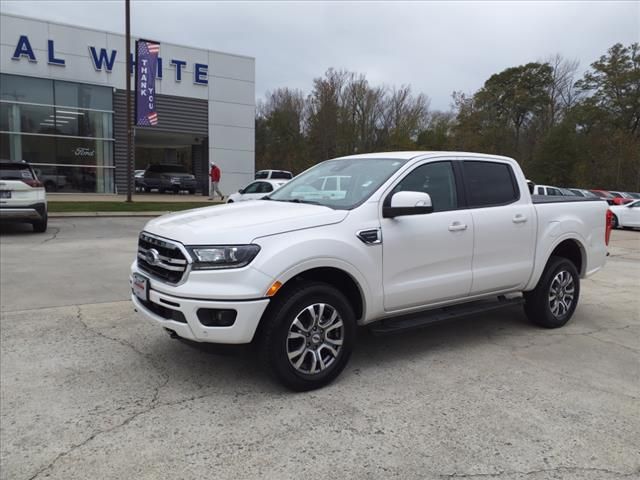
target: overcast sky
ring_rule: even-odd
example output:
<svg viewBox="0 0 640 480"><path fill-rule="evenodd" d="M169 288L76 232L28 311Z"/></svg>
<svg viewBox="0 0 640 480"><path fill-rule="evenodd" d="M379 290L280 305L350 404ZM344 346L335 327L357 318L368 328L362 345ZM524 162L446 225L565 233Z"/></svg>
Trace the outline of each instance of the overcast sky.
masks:
<svg viewBox="0 0 640 480"><path fill-rule="evenodd" d="M640 2L591 1L491 2L237 2L132 0L132 34L161 41L248 55L256 58L256 96L261 99L266 91L285 86L302 89L308 94L313 79L330 67L346 69L366 74L371 83L391 85L410 84L414 90L428 95L434 109L449 109L452 90L476 91L490 75L508 67L546 58L556 53L580 61L582 71L616 42L627 44L640 41ZM78 1L14 1L0 0L0 8L5 12L124 33L124 0Z"/></svg>

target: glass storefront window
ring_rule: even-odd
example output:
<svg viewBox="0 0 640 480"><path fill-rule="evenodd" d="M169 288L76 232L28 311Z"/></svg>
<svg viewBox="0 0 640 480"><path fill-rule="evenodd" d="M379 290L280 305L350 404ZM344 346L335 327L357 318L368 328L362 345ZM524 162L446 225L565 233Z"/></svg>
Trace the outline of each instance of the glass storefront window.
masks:
<svg viewBox="0 0 640 480"><path fill-rule="evenodd" d="M56 137L56 153L57 163L65 164L106 166L110 166L110 163L112 142L103 140L87 138L74 138Z"/></svg>
<svg viewBox="0 0 640 480"><path fill-rule="evenodd" d="M54 85L55 99L56 105L76 107L101 110L112 110L112 93L111 89L107 87L61 81L55 80Z"/></svg>
<svg viewBox="0 0 640 480"><path fill-rule="evenodd" d="M96 111L79 110L68 107L56 107L55 112L56 132L60 135L69 135L87 137L112 138L112 113Z"/></svg>
<svg viewBox="0 0 640 480"><path fill-rule="evenodd" d="M50 105L54 104L53 84L52 80L12 75L6 74L0 75L0 100L35 103Z"/></svg>
<svg viewBox="0 0 640 480"><path fill-rule="evenodd" d="M113 137L112 89L107 87L0 74L0 157L15 160L25 160L30 162L49 191L110 193L114 192Z"/></svg>
<svg viewBox="0 0 640 480"><path fill-rule="evenodd" d="M56 134L56 127L54 121L54 108L51 106L30 105L24 104L0 103L0 130L4 131L15 132Z"/></svg>
<svg viewBox="0 0 640 480"><path fill-rule="evenodd" d="M74 193L82 192L91 193L109 193L113 192L114 186L114 168L102 168L83 166L51 165L33 165L36 174L47 190L51 192Z"/></svg>
<svg viewBox="0 0 640 480"><path fill-rule="evenodd" d="M11 134L1 133L0 138L1 149L3 159L16 160L24 160L33 163L56 163L55 150L55 137L32 135L27 135Z"/></svg>

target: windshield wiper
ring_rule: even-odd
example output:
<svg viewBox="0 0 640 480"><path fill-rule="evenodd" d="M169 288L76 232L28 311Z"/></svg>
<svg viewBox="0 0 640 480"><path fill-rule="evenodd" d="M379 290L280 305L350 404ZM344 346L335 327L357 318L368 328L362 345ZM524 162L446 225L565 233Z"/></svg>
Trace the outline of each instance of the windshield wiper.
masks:
<svg viewBox="0 0 640 480"><path fill-rule="evenodd" d="M308 204L321 205L320 202L313 201L309 200L302 200L298 198L293 198L295 199L285 200L281 200L284 201L294 203L303 203Z"/></svg>

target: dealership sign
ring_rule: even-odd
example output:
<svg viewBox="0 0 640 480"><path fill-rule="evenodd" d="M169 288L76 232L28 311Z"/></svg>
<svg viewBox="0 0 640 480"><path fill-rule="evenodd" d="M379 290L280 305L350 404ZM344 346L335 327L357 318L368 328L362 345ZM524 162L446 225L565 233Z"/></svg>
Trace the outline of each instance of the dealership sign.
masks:
<svg viewBox="0 0 640 480"><path fill-rule="evenodd" d="M140 40L136 42L136 118L136 125L141 126L155 126L158 122L158 116L156 110L155 80L157 69L157 63L160 46L159 43L145 40Z"/></svg>
<svg viewBox="0 0 640 480"><path fill-rule="evenodd" d="M95 70L100 72L103 71L110 73L114 67L118 52L114 49L108 50L104 48L97 49L95 46L89 45L88 48L89 53L88 56ZM18 40L11 60L18 61L24 59L36 64L38 60L27 35L21 35ZM208 64L194 63L193 68L193 83L197 85L208 85ZM56 54L54 40L48 39L47 44L48 64L60 67L66 67L66 59L62 58L60 54ZM170 59L170 64L174 69L174 80L178 82L182 81L183 71L188 62L178 59ZM158 79L162 79L163 75L163 59L156 55L156 63L155 72ZM136 64L133 53L132 53L129 60L132 74Z"/></svg>

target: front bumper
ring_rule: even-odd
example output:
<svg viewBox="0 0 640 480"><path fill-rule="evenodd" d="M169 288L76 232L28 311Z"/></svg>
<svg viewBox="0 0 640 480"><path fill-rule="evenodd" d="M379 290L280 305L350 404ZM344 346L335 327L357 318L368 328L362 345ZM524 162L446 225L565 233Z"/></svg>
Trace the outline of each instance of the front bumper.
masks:
<svg viewBox="0 0 640 480"><path fill-rule="evenodd" d="M131 298L138 312L165 328L175 332L180 337L198 342L202 342L226 344L243 344L251 342L261 318L269 302L269 299L222 301L215 300L187 299L166 294L150 288L147 306L136 296L132 294ZM228 327L211 327L203 325L198 318L197 313L200 308L207 309L232 309L238 311L234 324Z"/></svg>

